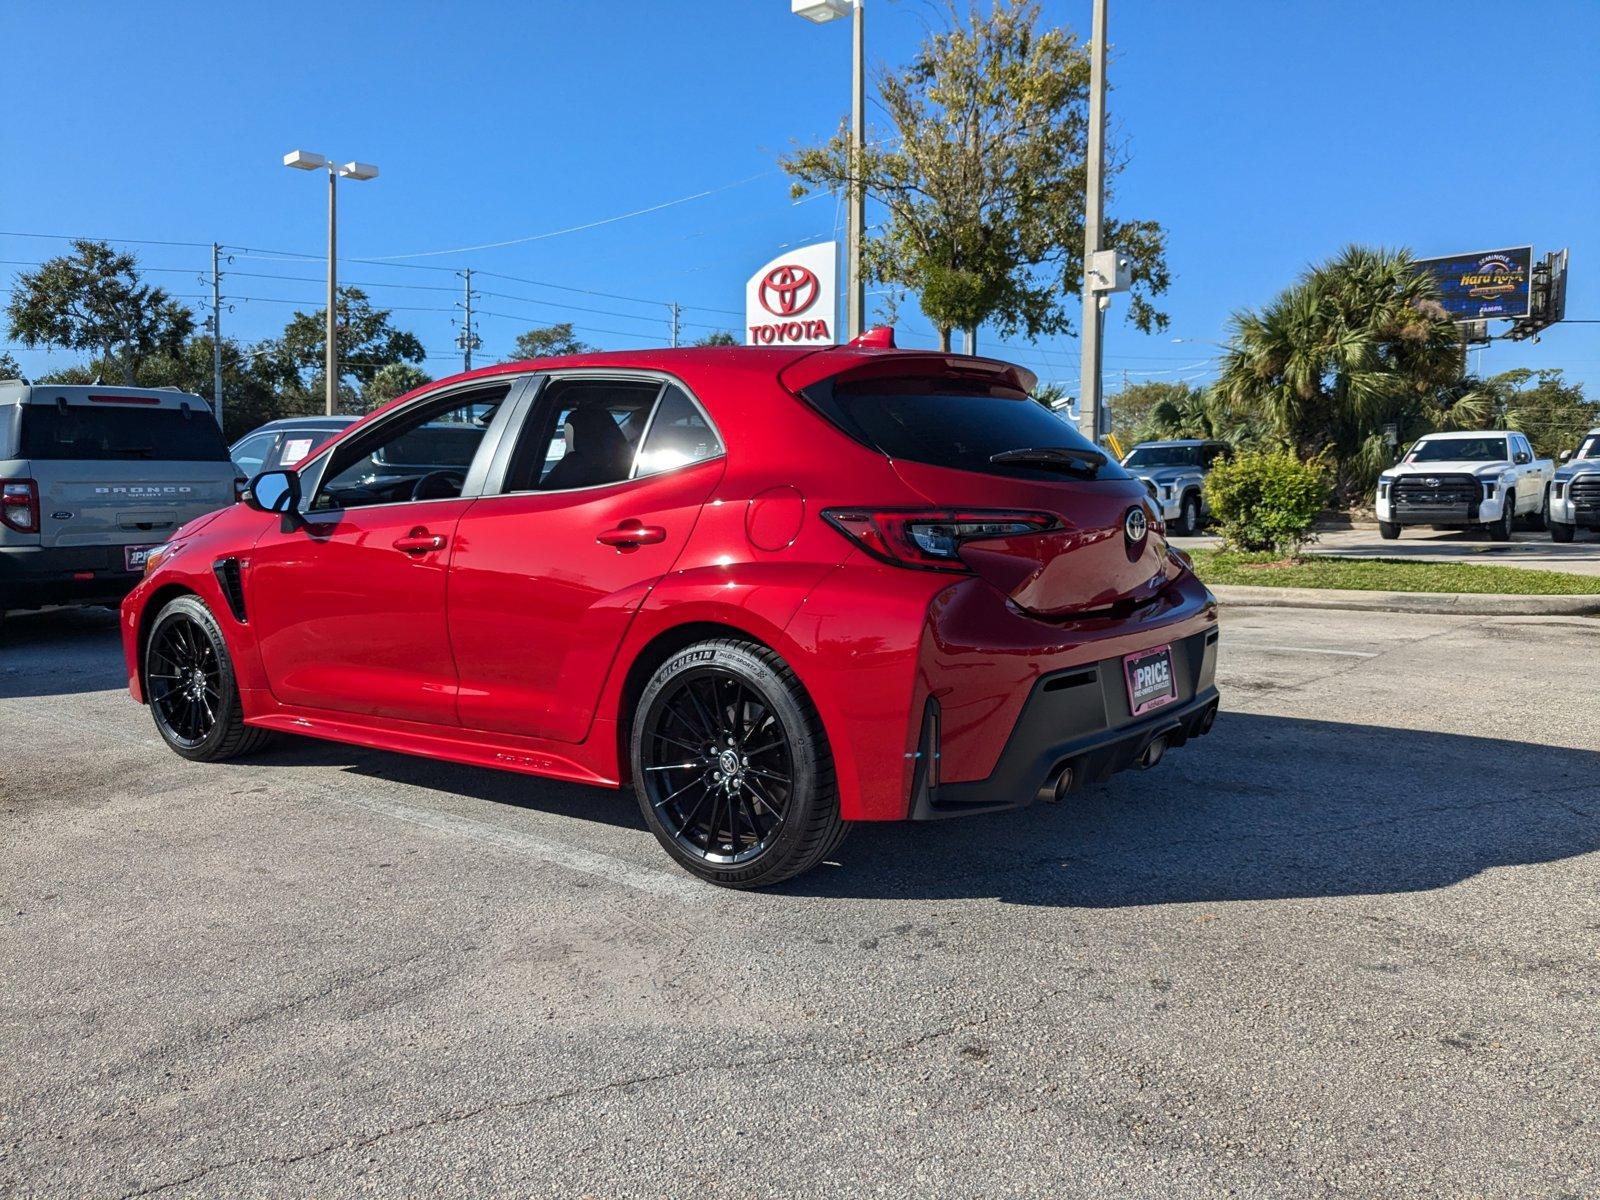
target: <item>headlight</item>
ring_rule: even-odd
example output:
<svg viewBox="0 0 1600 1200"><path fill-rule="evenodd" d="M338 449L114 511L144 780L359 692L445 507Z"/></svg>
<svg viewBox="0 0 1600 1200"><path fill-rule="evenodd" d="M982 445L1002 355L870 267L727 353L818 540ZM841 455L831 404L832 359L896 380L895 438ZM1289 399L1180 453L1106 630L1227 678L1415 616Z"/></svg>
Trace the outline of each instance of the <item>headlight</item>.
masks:
<svg viewBox="0 0 1600 1200"><path fill-rule="evenodd" d="M1172 499L1175 493L1175 483L1164 483L1161 488L1165 494L1166 499Z"/></svg>
<svg viewBox="0 0 1600 1200"><path fill-rule="evenodd" d="M1484 489L1484 498L1491 499L1495 497L1497 485L1497 481L1487 480L1483 480L1482 485Z"/></svg>
<svg viewBox="0 0 1600 1200"><path fill-rule="evenodd" d="M1552 498L1557 499L1563 499L1566 485L1565 482L1557 482L1552 485Z"/></svg>

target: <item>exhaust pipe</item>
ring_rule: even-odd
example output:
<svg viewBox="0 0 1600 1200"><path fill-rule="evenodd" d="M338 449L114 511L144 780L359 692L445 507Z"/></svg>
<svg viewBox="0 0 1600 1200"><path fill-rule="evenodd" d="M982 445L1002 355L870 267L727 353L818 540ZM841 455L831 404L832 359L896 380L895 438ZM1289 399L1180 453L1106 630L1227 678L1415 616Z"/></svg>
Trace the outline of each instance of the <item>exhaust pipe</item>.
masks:
<svg viewBox="0 0 1600 1200"><path fill-rule="evenodd" d="M1164 755L1167 744L1166 736L1156 736L1146 747L1137 760L1139 766L1143 769L1150 769L1157 765Z"/></svg>
<svg viewBox="0 0 1600 1200"><path fill-rule="evenodd" d="M1203 713L1196 727L1196 734L1205 735L1211 731L1218 711L1219 703L1214 701Z"/></svg>
<svg viewBox="0 0 1600 1200"><path fill-rule="evenodd" d="M1059 803L1071 790L1075 777L1072 765L1065 765L1050 779L1041 786L1035 799L1049 803Z"/></svg>

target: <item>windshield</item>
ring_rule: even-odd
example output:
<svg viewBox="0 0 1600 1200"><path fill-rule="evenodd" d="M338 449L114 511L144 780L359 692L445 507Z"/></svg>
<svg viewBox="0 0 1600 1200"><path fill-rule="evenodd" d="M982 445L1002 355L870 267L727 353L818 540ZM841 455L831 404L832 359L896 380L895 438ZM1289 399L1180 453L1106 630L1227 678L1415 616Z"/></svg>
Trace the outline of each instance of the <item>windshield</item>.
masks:
<svg viewBox="0 0 1600 1200"><path fill-rule="evenodd" d="M1590 434L1582 443L1573 457L1577 459L1600 459L1600 434Z"/></svg>
<svg viewBox="0 0 1600 1200"><path fill-rule="evenodd" d="M229 452L217 422L205 408L184 409L126 406L31 404L23 405L21 458L57 460L143 460L229 462Z"/></svg>
<svg viewBox="0 0 1600 1200"><path fill-rule="evenodd" d="M1171 446L1149 445L1135 448L1124 461L1124 466L1132 468L1179 467L1196 465L1198 460L1198 448L1190 446Z"/></svg>
<svg viewBox="0 0 1600 1200"><path fill-rule="evenodd" d="M1410 463L1453 461L1482 461L1487 462L1510 461L1505 438L1485 437L1481 438L1457 438L1426 440L1417 443L1403 461Z"/></svg>
<svg viewBox="0 0 1600 1200"><path fill-rule="evenodd" d="M829 395L819 392L811 402L845 432L889 457L983 473L1062 480L1062 471L1023 462L994 463L993 455L1020 450L1049 449L1098 452L1074 426L1022 392L1000 384L949 377L908 377L840 383ZM1095 477L1102 479L1128 478L1107 454Z"/></svg>

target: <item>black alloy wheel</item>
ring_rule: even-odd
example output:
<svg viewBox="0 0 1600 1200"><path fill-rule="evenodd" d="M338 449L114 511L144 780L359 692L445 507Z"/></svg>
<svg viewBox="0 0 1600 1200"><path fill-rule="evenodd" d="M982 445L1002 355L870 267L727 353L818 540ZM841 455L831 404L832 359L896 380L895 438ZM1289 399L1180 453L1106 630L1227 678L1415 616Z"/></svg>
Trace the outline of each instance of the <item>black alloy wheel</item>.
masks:
<svg viewBox="0 0 1600 1200"><path fill-rule="evenodd" d="M177 614L159 625L147 651L146 675L150 702L156 721L169 742L191 749L200 747L217 726L219 712L223 709L223 681L219 656L199 622L186 614Z"/></svg>
<svg viewBox="0 0 1600 1200"><path fill-rule="evenodd" d="M725 886L754 887L779 882L818 864L842 839L846 827L839 815L831 758L818 714L793 674L777 655L759 645L719 638L687 648L659 667L642 691L632 731L630 764L642 811L654 834L675 860L700 877Z"/></svg>
<svg viewBox="0 0 1600 1200"><path fill-rule="evenodd" d="M785 820L794 786L794 768L789 739L769 703L737 676L714 666L680 675L653 707L645 734L644 785L653 807L679 846L709 864L724 867L746 863L766 850Z"/></svg>
<svg viewBox="0 0 1600 1200"><path fill-rule="evenodd" d="M235 676L226 641L214 615L196 595L173 598L156 616L145 643L142 668L145 697L161 737L180 756L199 761L217 761L250 752L270 740L270 732L246 726Z"/></svg>

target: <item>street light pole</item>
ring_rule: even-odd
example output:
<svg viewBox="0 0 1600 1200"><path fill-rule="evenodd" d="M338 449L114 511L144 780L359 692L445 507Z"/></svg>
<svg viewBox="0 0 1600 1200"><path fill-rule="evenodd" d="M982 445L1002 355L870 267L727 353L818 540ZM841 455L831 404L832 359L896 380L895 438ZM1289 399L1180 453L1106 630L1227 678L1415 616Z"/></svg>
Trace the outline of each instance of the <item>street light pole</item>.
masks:
<svg viewBox="0 0 1600 1200"><path fill-rule="evenodd" d="M323 156L297 150L284 156L283 162L285 166L308 171L324 169L328 175L327 293L325 333L325 407L327 415L336 415L338 410L337 285L337 180L341 177L364 181L376 178L380 172L375 165L352 161L339 166Z"/></svg>
<svg viewBox="0 0 1600 1200"><path fill-rule="evenodd" d="M1084 275L1082 295L1079 427L1085 437L1096 443L1101 433L1102 307L1103 292L1097 288L1091 271L1095 254L1101 250L1105 148L1105 112L1107 0L1094 0L1093 7L1085 211Z"/></svg>
<svg viewBox="0 0 1600 1200"><path fill-rule="evenodd" d="M848 337L852 339L863 333L865 316L865 283L862 260L865 231L865 190L863 184L865 101L865 61L864 0L791 0L791 12L819 24L848 15L852 17L853 37L851 124L848 155L849 190L847 210L847 276L846 325Z"/></svg>
<svg viewBox="0 0 1600 1200"><path fill-rule="evenodd" d="M338 367L336 302L337 298L337 220L336 215L338 171L329 163L328 172L327 254L327 290L325 320L325 415L333 416L338 414Z"/></svg>

